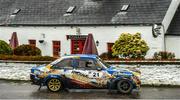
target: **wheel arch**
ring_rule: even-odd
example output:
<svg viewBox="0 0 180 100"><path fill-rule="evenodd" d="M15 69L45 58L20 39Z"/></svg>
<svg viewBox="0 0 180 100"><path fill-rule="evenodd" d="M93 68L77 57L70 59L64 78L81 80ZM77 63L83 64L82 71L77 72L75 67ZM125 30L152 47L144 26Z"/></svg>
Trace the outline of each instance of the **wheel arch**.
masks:
<svg viewBox="0 0 180 100"><path fill-rule="evenodd" d="M122 78L120 79L116 81L115 80L114 86L115 84L115 87L119 92L127 94L125 93L131 93L132 91L136 86L133 81L134 80L132 80L128 78ZM131 88L128 88L130 89L126 91L119 89L119 85L118 87L119 82L124 82L122 81L127 81L129 84Z"/></svg>
<svg viewBox="0 0 180 100"><path fill-rule="evenodd" d="M133 86L134 87L133 79L132 81L131 79L124 77L117 77L119 78L114 78L116 79L112 80L111 87L114 89L118 88L117 87L117 83L121 80L128 80Z"/></svg>
<svg viewBox="0 0 180 100"><path fill-rule="evenodd" d="M49 75L45 78L44 82L47 86L47 82L51 79L53 78L58 79L62 81L63 85L65 84L64 81L63 77L59 75Z"/></svg>

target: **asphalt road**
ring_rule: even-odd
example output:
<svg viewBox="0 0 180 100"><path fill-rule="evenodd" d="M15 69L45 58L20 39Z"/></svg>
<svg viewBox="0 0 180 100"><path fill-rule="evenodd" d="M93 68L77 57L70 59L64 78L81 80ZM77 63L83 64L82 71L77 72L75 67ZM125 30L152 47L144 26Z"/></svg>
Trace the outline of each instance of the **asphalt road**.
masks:
<svg viewBox="0 0 180 100"><path fill-rule="evenodd" d="M108 90L70 90L69 92L65 91L57 93L53 93L48 91L46 87L44 87L40 90L38 90L38 86L32 85L31 86L30 82L20 82L10 81L0 80L0 99L134 99L132 98L139 99L180 99L180 87L173 87L169 88L165 87L141 87L141 90L139 94L134 93L129 95L119 94L115 92L113 92L109 93Z"/></svg>

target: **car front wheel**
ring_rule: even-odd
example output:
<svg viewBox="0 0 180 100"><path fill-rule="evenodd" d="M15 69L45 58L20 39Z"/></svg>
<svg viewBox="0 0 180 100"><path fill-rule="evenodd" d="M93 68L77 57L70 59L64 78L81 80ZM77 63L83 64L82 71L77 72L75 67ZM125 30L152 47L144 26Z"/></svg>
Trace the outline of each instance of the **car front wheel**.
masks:
<svg viewBox="0 0 180 100"><path fill-rule="evenodd" d="M117 88L119 92L124 93L126 94L131 92L132 90L133 85L132 84L129 80L123 79L117 82Z"/></svg>
<svg viewBox="0 0 180 100"><path fill-rule="evenodd" d="M63 85L61 80L60 79L52 78L53 79L49 79L47 83L47 87L50 91L55 92L57 92L63 89Z"/></svg>

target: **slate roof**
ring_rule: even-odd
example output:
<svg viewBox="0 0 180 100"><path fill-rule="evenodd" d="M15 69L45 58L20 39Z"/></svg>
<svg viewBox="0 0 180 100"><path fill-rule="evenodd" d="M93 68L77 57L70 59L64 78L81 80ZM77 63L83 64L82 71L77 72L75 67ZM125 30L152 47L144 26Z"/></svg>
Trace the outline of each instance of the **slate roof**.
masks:
<svg viewBox="0 0 180 100"><path fill-rule="evenodd" d="M0 25L112 25L119 24L123 25L140 24L145 24L162 23L162 21L171 2L171 0L0 0ZM72 14L66 14L66 10L70 7L68 6L76 6L76 7ZM121 11L120 10L124 4L129 4L130 6L126 13ZM11 16L12 12L16 9L21 9L21 11L15 16Z"/></svg>
<svg viewBox="0 0 180 100"><path fill-rule="evenodd" d="M179 35L180 37L180 4L175 14L171 23L169 27L166 35Z"/></svg>

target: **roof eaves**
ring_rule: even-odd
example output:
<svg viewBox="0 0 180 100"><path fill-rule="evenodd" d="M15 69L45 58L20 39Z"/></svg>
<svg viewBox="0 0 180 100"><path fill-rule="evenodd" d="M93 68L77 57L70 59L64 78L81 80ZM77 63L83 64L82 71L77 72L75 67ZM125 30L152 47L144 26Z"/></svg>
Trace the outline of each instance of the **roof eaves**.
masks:
<svg viewBox="0 0 180 100"><path fill-rule="evenodd" d="M180 36L180 34L165 34L165 36Z"/></svg>
<svg viewBox="0 0 180 100"><path fill-rule="evenodd" d="M4 24L0 25L1 26L151 26L155 23L128 23L130 24L126 23L121 23L123 24L119 23L115 23L117 24ZM161 23L156 23L157 25L161 25Z"/></svg>

